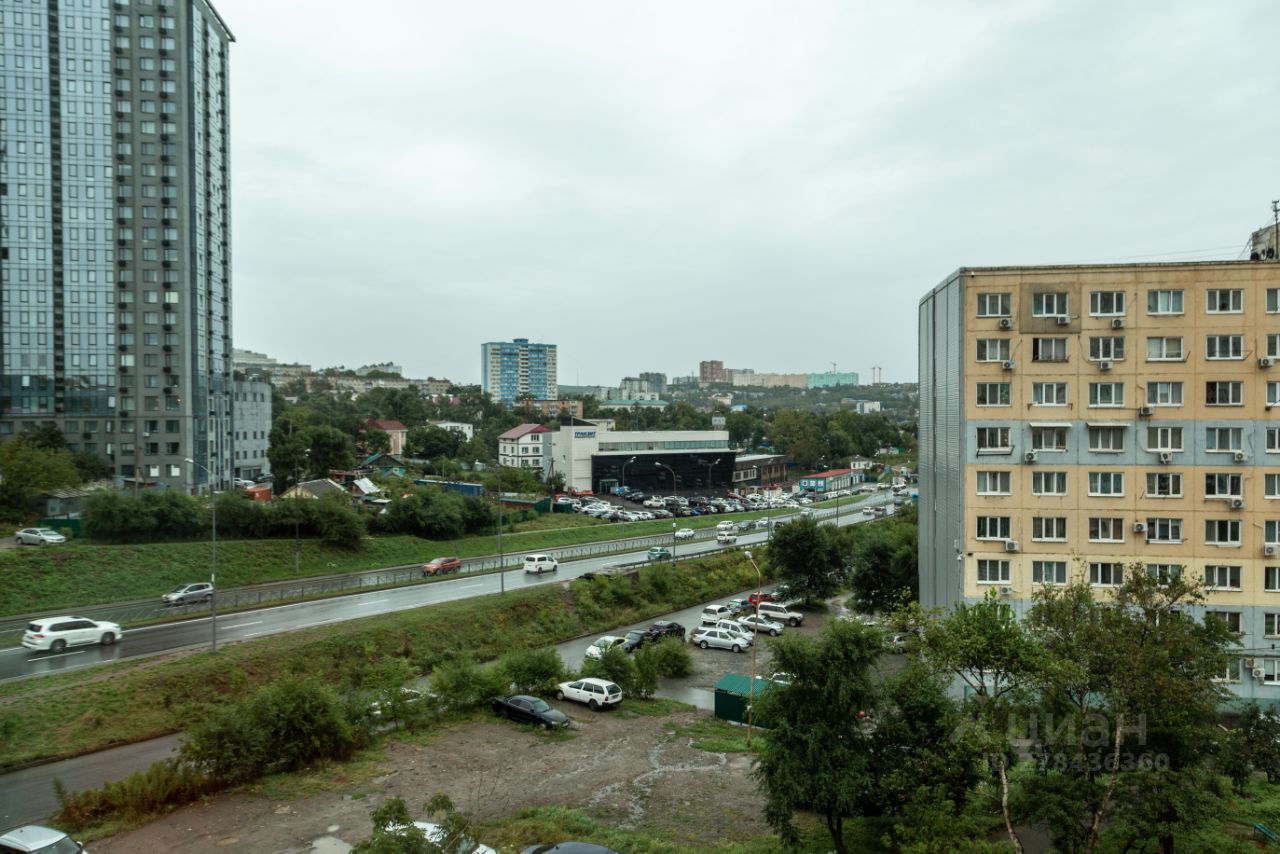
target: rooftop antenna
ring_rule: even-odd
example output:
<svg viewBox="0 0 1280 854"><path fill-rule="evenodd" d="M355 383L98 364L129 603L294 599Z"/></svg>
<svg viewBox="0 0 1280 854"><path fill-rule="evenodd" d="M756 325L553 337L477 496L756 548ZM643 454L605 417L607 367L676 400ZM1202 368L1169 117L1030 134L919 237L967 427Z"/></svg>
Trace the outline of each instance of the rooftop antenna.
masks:
<svg viewBox="0 0 1280 854"><path fill-rule="evenodd" d="M1273 218L1273 258L1280 260L1280 200L1272 200Z"/></svg>

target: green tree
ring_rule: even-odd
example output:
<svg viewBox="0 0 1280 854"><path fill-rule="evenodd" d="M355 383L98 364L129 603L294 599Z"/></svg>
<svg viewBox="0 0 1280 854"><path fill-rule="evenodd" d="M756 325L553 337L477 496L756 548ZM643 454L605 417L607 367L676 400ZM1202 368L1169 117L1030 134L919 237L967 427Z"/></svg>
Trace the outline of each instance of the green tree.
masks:
<svg viewBox="0 0 1280 854"><path fill-rule="evenodd" d="M312 427L305 434L306 446L309 450L307 466L308 476L319 478L328 477L329 471L350 469L354 463L353 440L349 435L334 427Z"/></svg>
<svg viewBox="0 0 1280 854"><path fill-rule="evenodd" d="M813 518L802 518L774 531L767 551L768 561L792 594L807 601L826 599L837 591L844 564L841 547L842 537L834 526L818 525Z"/></svg>
<svg viewBox="0 0 1280 854"><path fill-rule="evenodd" d="M62 431L54 423L44 423L26 431L22 434L24 438L36 447L46 451L58 451L67 449L66 439Z"/></svg>
<svg viewBox="0 0 1280 854"><path fill-rule="evenodd" d="M889 611L900 603L904 590L910 591L912 599L918 599L919 583L918 552L918 528L913 521L905 521L896 514L885 519L844 529L849 545L850 585L857 608L868 612Z"/></svg>
<svg viewBox="0 0 1280 854"><path fill-rule="evenodd" d="M80 476L69 453L62 449L48 450L22 434L12 439L0 442L0 511L11 517L19 517L31 511L35 497L42 493L78 484Z"/></svg>
<svg viewBox="0 0 1280 854"><path fill-rule="evenodd" d="M373 831L371 838L358 843L352 850L353 854L457 854L476 850L476 843L470 838L471 826L467 817L457 811L451 801L444 794L437 794L425 805L424 810L437 829L430 838L421 828L416 826L403 800L395 796L371 812Z"/></svg>
<svg viewBox="0 0 1280 854"><path fill-rule="evenodd" d="M406 453L410 456L423 459L434 459L438 457L457 458L465 439L462 434L456 431L444 429L436 426L410 428L406 443Z"/></svg>
<svg viewBox="0 0 1280 854"><path fill-rule="evenodd" d="M850 620L829 622L820 638L788 634L774 644L773 665L793 676L788 685L775 685L756 698L756 715L770 724L754 772L766 799L765 818L786 842L794 843L799 836L792 819L798 811L813 811L823 818L836 852L847 853L843 827L847 819L875 814L875 761L871 730L859 723L858 711L874 712L879 702L872 670L881 653L881 634Z"/></svg>
<svg viewBox="0 0 1280 854"><path fill-rule="evenodd" d="M113 473L111 466L101 457L95 453L88 451L80 451L72 454L72 462L80 476L80 480L87 483L110 478Z"/></svg>

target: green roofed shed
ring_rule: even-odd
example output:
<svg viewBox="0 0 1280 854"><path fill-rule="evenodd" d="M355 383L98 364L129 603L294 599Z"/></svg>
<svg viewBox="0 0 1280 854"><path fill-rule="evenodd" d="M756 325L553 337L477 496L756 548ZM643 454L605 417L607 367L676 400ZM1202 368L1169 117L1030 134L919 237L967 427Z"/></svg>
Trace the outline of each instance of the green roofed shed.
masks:
<svg viewBox="0 0 1280 854"><path fill-rule="evenodd" d="M719 679L714 688L714 713L717 718L735 723L746 723L748 705L751 695L751 676L730 673ZM774 683L761 677L756 677L754 693L757 697L773 687ZM758 719L752 722L758 726L764 726Z"/></svg>

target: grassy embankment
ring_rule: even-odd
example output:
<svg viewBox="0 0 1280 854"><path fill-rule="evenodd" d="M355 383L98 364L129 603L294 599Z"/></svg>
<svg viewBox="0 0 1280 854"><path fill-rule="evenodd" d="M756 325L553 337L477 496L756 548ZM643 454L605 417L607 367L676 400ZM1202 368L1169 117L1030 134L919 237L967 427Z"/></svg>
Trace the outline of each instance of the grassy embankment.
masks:
<svg viewBox="0 0 1280 854"><path fill-rule="evenodd" d="M483 662L519 647L540 647L676 610L749 588L757 582L754 569L739 553L727 553L678 564L645 567L637 584L625 579L601 579L515 591L325 626L222 647L218 652L107 665L0 685L0 770L35 761L75 755L182 730L200 715L203 706L237 697L283 673L310 674L340 687L357 685L365 668L391 655L406 658L422 673L450 657L465 653Z"/></svg>

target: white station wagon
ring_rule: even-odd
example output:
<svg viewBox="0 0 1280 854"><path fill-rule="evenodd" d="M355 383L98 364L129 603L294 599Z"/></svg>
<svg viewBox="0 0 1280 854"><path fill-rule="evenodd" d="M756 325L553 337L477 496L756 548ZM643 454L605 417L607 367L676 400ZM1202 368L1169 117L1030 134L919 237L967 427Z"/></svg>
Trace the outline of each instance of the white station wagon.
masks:
<svg viewBox="0 0 1280 854"><path fill-rule="evenodd" d="M619 686L606 680L597 678L585 678L575 681L560 683L555 693L556 700L571 700L586 704L594 711L619 704L623 698L623 693Z"/></svg>

